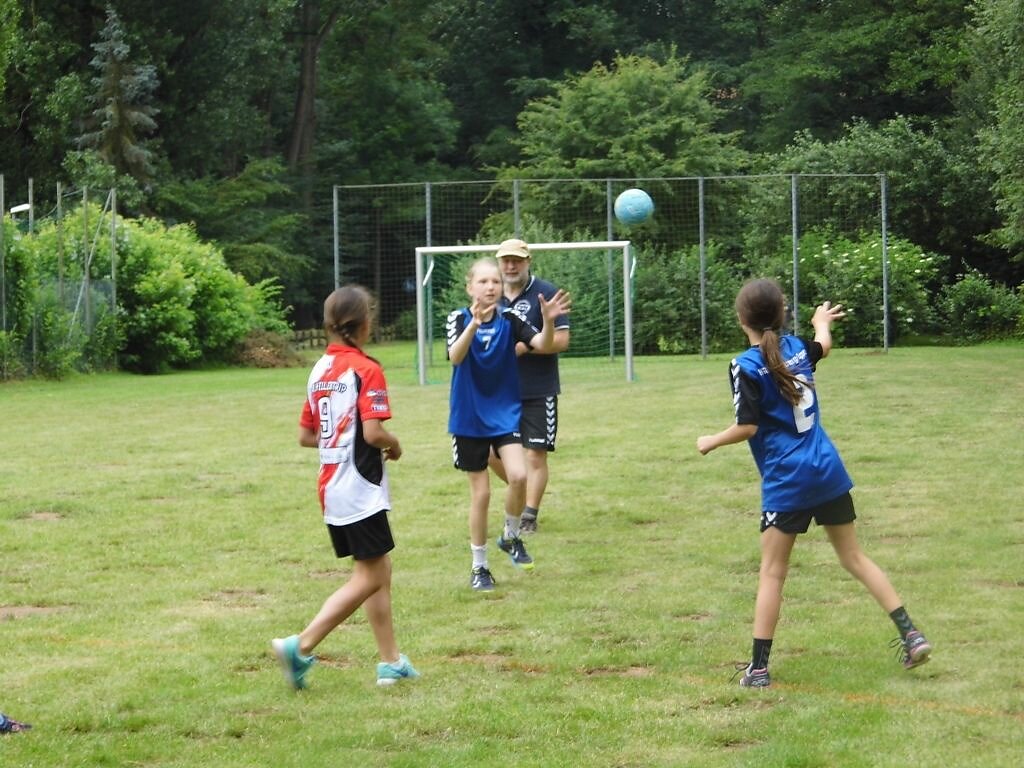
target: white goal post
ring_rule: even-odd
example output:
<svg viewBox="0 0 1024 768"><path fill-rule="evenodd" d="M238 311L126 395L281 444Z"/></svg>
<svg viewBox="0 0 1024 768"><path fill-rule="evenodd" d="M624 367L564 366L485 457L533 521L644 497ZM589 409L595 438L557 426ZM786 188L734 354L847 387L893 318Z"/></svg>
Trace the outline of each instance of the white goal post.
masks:
<svg viewBox="0 0 1024 768"><path fill-rule="evenodd" d="M419 385L427 384L427 311L426 290L430 282L435 262L433 256L440 254L455 254L494 253L500 248L499 244L481 245L435 246L419 246L415 250L417 332L417 362ZM632 312L632 280L636 265L631 253L631 242L626 240L601 241L546 243L529 243L530 252L553 251L608 250L621 250L622 255L625 372L627 382L634 379Z"/></svg>

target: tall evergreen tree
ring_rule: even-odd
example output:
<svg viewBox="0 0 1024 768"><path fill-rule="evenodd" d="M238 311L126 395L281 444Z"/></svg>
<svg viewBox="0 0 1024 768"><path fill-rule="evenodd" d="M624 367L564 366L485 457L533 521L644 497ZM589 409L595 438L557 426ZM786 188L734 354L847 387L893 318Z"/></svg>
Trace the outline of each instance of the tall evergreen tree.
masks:
<svg viewBox="0 0 1024 768"><path fill-rule="evenodd" d="M146 144L144 136L156 130L157 125L153 117L159 110L150 103L158 84L155 67L148 64L136 64L129 61L130 47L126 40L124 29L115 9L107 8L106 23L101 33L99 41L91 46L97 52L89 64L99 73L91 80L96 89L90 98L94 108L91 114L91 129L79 138L80 146L93 149L120 173L129 175L142 182L148 181L154 173L154 153Z"/></svg>

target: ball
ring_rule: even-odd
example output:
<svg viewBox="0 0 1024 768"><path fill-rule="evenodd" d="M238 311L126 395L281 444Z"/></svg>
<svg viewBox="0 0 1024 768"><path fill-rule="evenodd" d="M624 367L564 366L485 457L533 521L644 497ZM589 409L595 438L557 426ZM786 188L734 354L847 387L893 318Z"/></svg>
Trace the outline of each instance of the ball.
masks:
<svg viewBox="0 0 1024 768"><path fill-rule="evenodd" d="M634 225L642 223L650 217L654 210L654 203L650 196L643 190L636 188L630 188L619 194L614 203L614 213L617 219L624 225Z"/></svg>

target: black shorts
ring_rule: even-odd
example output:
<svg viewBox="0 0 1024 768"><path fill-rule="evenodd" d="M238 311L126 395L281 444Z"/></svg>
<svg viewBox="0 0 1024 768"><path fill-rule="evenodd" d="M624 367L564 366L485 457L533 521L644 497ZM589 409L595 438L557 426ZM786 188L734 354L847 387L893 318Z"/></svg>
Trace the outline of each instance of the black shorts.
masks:
<svg viewBox="0 0 1024 768"><path fill-rule="evenodd" d="M783 512L762 511L759 531L764 532L768 527L773 527L784 533L794 534L807 533L812 517L817 525L839 525L853 522L856 518L852 497L848 491L840 496L809 509Z"/></svg>
<svg viewBox="0 0 1024 768"><path fill-rule="evenodd" d="M453 465L457 469L469 472L485 471L488 467L488 460L492 447L497 455L499 447L520 442L518 435L514 433L509 433L498 437L469 437L456 435L452 436Z"/></svg>
<svg viewBox="0 0 1024 768"><path fill-rule="evenodd" d="M385 509L368 517L350 524L342 525L326 525L337 557L342 558L351 556L356 560L368 560L383 556L392 550L395 546Z"/></svg>
<svg viewBox="0 0 1024 768"><path fill-rule="evenodd" d="M519 435L525 449L554 452L558 423L557 396L549 396L541 398L523 400Z"/></svg>

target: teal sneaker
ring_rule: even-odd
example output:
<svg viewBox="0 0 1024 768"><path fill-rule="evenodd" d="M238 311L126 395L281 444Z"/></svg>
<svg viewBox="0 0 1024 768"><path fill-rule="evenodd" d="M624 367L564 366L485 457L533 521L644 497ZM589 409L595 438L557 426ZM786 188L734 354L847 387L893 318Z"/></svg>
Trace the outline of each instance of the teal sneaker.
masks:
<svg viewBox="0 0 1024 768"><path fill-rule="evenodd" d="M276 638L271 641L272 647L280 663L287 682L296 690L300 690L306 688L305 677L306 673L316 661L315 657L301 655L299 651L299 638L297 634L286 638Z"/></svg>
<svg viewBox="0 0 1024 768"><path fill-rule="evenodd" d="M532 570L534 567L534 562L531 556L527 552L524 544L521 538L517 537L507 539L502 536L497 539L496 544L498 548L507 554L514 565L524 570Z"/></svg>
<svg viewBox="0 0 1024 768"><path fill-rule="evenodd" d="M399 660L394 663L379 662L377 666L377 686L390 686L403 679L414 679L420 676L416 669L412 666L406 655L400 654Z"/></svg>

